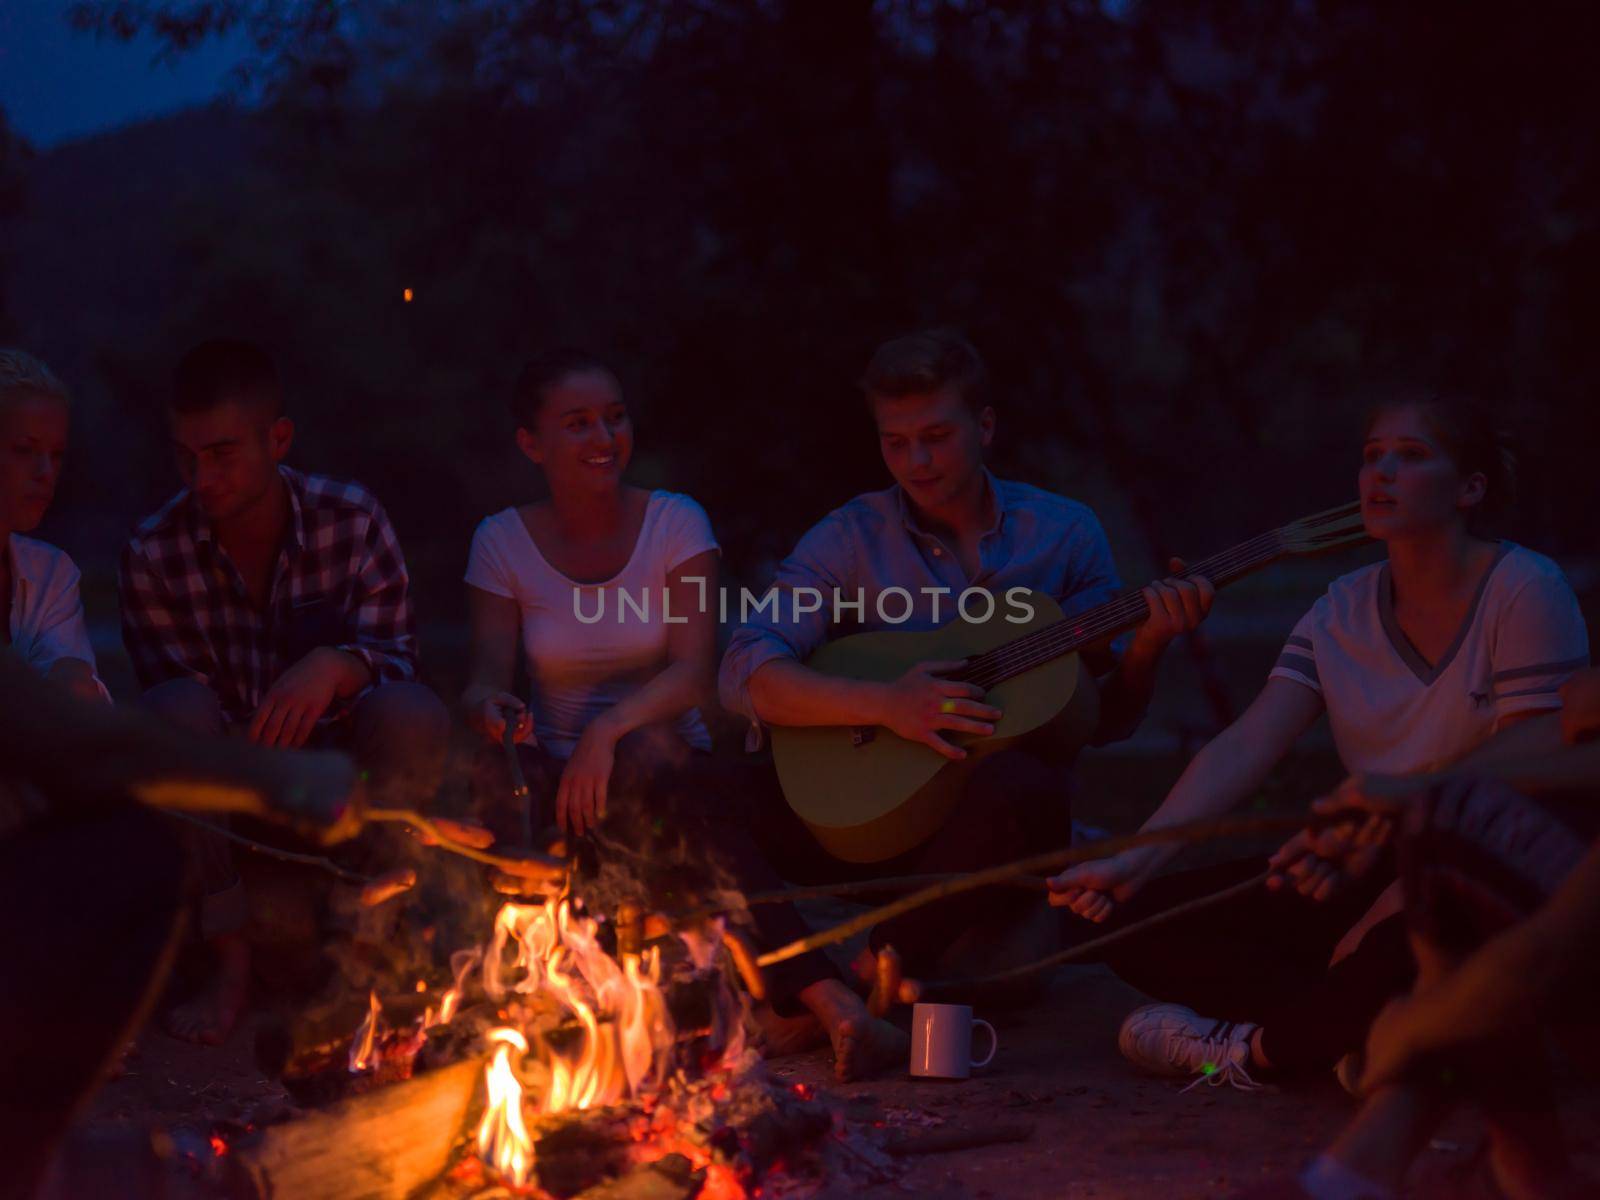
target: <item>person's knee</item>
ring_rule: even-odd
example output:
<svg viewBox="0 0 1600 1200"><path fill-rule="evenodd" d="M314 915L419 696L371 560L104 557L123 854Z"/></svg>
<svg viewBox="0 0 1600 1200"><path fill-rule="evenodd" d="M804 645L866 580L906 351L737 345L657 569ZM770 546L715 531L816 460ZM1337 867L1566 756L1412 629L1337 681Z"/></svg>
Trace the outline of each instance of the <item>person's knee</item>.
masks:
<svg viewBox="0 0 1600 1200"><path fill-rule="evenodd" d="M632 731L618 741L614 754L613 778L617 791L649 790L665 777L688 768L691 760L691 748L670 725L655 723Z"/></svg>
<svg viewBox="0 0 1600 1200"><path fill-rule="evenodd" d="M689 759L690 747L672 726L658 722L631 731L617 742L616 755L619 761L627 760L648 766L657 765L679 767L686 765Z"/></svg>
<svg viewBox="0 0 1600 1200"><path fill-rule="evenodd" d="M397 682L382 684L373 688L358 704L354 715L358 726L365 726L371 735L404 744L418 741L442 743L449 730L450 720L448 709L430 688L418 683Z"/></svg>
<svg viewBox="0 0 1600 1200"><path fill-rule="evenodd" d="M172 679L145 690L140 700L140 705L169 723L194 734L209 736L221 734L226 727L226 718L219 696L207 685L195 678Z"/></svg>
<svg viewBox="0 0 1600 1200"><path fill-rule="evenodd" d="M437 695L424 685L400 682L378 685L359 701L353 714L353 728L350 748L357 760L372 771L375 784L404 786L419 792L413 799L426 804L442 776L450 726L449 712Z"/></svg>

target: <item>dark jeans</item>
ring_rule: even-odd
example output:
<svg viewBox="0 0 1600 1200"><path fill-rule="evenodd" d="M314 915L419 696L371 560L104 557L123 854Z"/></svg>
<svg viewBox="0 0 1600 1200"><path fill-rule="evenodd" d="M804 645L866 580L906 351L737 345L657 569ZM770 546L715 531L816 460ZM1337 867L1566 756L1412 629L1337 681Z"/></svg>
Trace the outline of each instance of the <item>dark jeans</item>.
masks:
<svg viewBox="0 0 1600 1200"><path fill-rule="evenodd" d="M153 1002L176 945L186 889L185 858L167 821L130 805L107 805L50 817L0 841L0 1030L0 1183L0 1199L30 1197L62 1135L126 1040L135 1032Z"/></svg>
<svg viewBox="0 0 1600 1200"><path fill-rule="evenodd" d="M368 774L369 789L376 802L423 808L438 790L451 720L445 706L429 688L415 683L384 683L373 688L355 705L348 718L319 728L311 746L348 750ZM204 938L241 930L246 914L244 894L234 862L233 846L228 840L187 822L178 827L189 857L195 865L200 891L198 929ZM183 730L202 736L223 736L231 730L216 693L198 680L184 679L159 684L144 693L141 704Z"/></svg>
<svg viewBox="0 0 1600 1200"><path fill-rule="evenodd" d="M1396 916L1373 925L1355 951L1330 968L1332 951L1393 878L1392 871L1374 871L1374 879L1326 903L1313 902L1292 891L1272 892L1260 887L1220 906L1210 907L1111 949L1103 959L1126 982L1158 1000L1183 1004L1206 1017L1260 1024L1263 1050L1276 1069L1288 1072L1325 1070L1362 1045L1373 1019L1390 999L1409 991L1416 974L1403 917ZM1086 940L1242 881L1266 869L1264 859L1253 859L1168 874L1152 880L1104 926L1069 918L1068 941Z"/></svg>
<svg viewBox="0 0 1600 1200"><path fill-rule="evenodd" d="M732 820L743 826L752 858L747 871L763 880L749 891L781 886L780 879L807 885L906 875L967 872L1007 862L1071 842L1069 770L1015 748L986 756L972 768L962 797L944 825L923 844L895 858L871 864L846 863L828 855L784 799L770 762L742 764L731 771ZM868 937L871 948L895 947L909 976L928 978L945 949L961 934L974 930L1005 930L1041 904L1039 895L1008 887L983 889L928 905L876 926ZM790 906L760 906L754 911L767 944L791 940L810 932ZM770 907L786 909L782 916L762 911ZM777 976L788 963L768 970Z"/></svg>

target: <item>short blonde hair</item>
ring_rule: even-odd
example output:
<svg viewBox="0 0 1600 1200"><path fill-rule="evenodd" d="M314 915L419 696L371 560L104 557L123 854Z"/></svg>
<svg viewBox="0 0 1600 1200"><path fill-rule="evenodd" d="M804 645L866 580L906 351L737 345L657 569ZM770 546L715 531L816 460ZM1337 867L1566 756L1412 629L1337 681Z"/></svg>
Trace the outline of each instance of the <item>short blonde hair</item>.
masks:
<svg viewBox="0 0 1600 1200"><path fill-rule="evenodd" d="M64 384L41 360L22 350L0 348L0 405L30 395L41 395L56 398L64 402L70 402L70 394Z"/></svg>

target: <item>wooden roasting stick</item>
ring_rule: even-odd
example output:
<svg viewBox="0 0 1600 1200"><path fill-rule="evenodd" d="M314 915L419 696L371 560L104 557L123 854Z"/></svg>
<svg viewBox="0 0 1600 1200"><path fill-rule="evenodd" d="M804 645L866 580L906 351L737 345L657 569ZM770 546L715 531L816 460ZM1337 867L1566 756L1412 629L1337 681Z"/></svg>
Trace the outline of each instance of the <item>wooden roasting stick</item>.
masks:
<svg viewBox="0 0 1600 1200"><path fill-rule="evenodd" d="M929 995L943 989L964 988L1009 983L1070 962L1092 957L1114 945L1193 913L1228 901L1248 893L1264 883L1272 872L1264 871L1257 875L1213 893L1189 900L1111 932L1032 962L985 975L949 980L921 981L921 990Z"/></svg>
<svg viewBox="0 0 1600 1200"><path fill-rule="evenodd" d="M503 743L509 775L512 785L512 799L518 813L521 842L524 847L532 847L534 838L531 808L531 792L521 765L515 736L516 714L506 710Z"/></svg>
<svg viewBox="0 0 1600 1200"><path fill-rule="evenodd" d="M364 815L368 821L404 824L429 839L441 849L498 869L504 873L554 886L562 885L568 873L568 862L564 859L528 849L516 855L496 854L451 836L463 827L449 821L450 832L446 832L446 823L438 822L412 810L383 808L368 808Z"/></svg>
<svg viewBox="0 0 1600 1200"><path fill-rule="evenodd" d="M975 872L950 877L836 925L762 955L757 964L764 967L783 962L807 952L841 942L884 921L932 902L984 887L1009 883L1021 876L1051 873L1073 864L1109 856L1134 847L1173 842L1192 844L1220 839L1293 832L1367 820L1371 813L1353 808L1322 814L1307 812L1221 819L1170 826L1128 835L1103 839L1088 845L1061 849ZM794 892L761 894L763 900L775 901L792 898ZM753 896L747 902L760 902Z"/></svg>

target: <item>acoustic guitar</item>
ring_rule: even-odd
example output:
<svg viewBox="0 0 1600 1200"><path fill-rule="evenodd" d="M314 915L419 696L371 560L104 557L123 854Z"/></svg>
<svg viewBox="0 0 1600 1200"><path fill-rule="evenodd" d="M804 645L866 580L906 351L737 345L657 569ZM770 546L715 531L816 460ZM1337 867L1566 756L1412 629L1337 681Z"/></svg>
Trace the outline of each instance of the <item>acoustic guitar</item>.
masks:
<svg viewBox="0 0 1600 1200"><path fill-rule="evenodd" d="M1069 755L1086 743L1098 720L1098 697L1093 678L1081 666L1078 652L1141 624L1149 613L1139 589L1131 589L1096 607L1066 618L1053 597L1019 588L1006 593L1007 603L989 606L987 620L956 619L932 631L884 631L851 635L826 643L807 660L808 666L825 674L860 680L892 682L922 660L966 660L950 677L983 687L986 702L1003 711L992 735L947 732L946 737L969 750L967 759L954 763L926 745L877 726L774 726L771 732L775 764L786 800L827 850L842 861L876 863L913 849L942 825L960 797L970 767L982 757L1031 735L1047 738L1055 754ZM1356 502L1300 519L1189 567L1186 576L1203 576L1220 588L1283 557L1313 555L1368 541ZM1031 605L1031 620L1019 617Z"/></svg>

